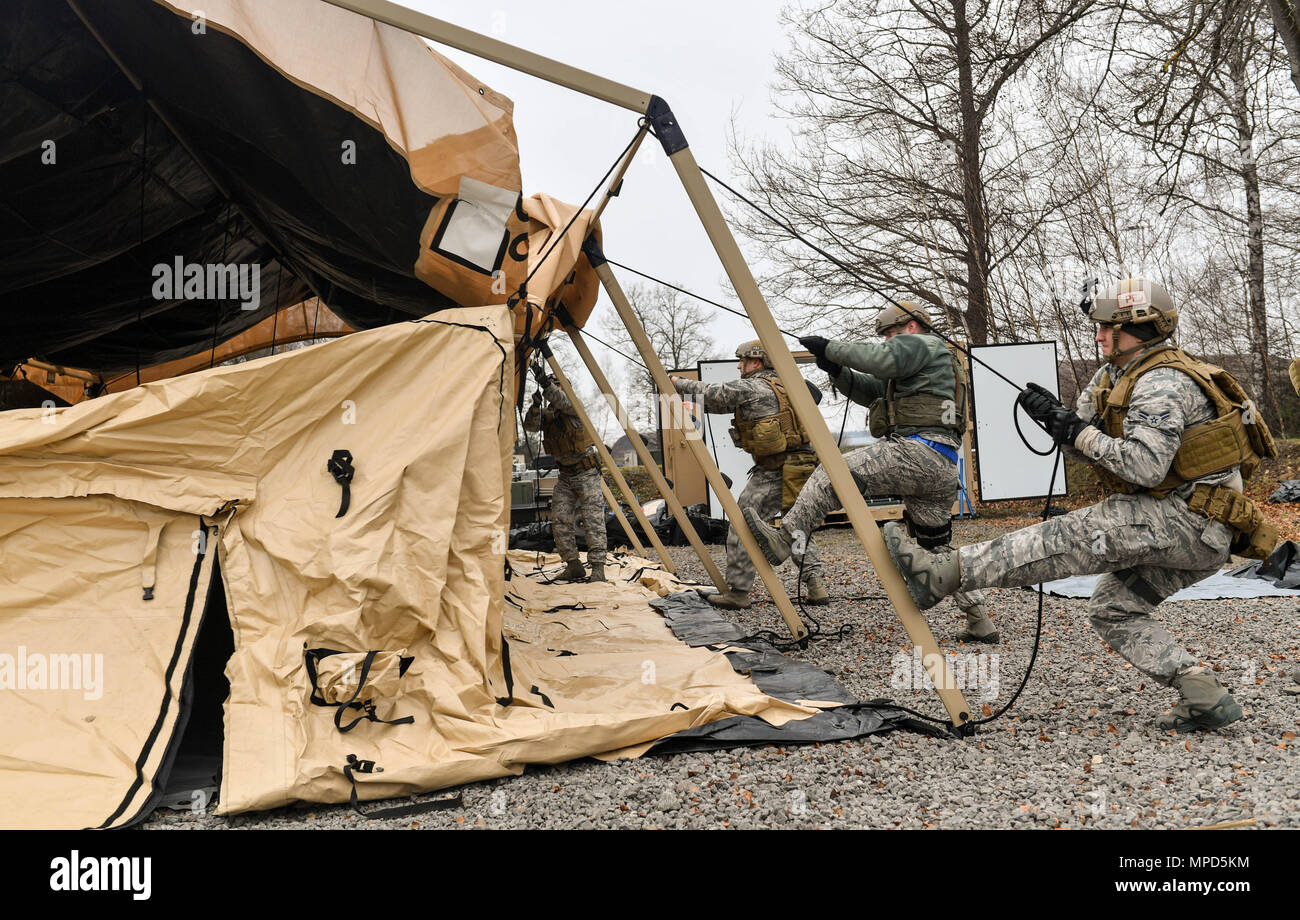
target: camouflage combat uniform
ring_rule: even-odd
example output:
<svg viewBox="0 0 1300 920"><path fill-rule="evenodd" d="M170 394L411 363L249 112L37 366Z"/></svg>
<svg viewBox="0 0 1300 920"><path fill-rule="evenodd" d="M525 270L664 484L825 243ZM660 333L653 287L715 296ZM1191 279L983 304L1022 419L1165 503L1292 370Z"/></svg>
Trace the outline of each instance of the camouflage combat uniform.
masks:
<svg viewBox="0 0 1300 920"><path fill-rule="evenodd" d="M552 453L559 468L558 479L552 495L551 518L556 551L566 562L579 561L575 528L579 520L585 533L588 550L588 561L594 566L603 566L607 549L605 501L601 486L602 476L599 463L587 469L573 469L576 465L590 462L597 455L593 444L578 452L565 449L572 441L547 436L545 448ZM588 443L578 415L558 384L552 381L544 389L545 407L534 402L524 420L525 431L547 431L549 426L566 425L572 431L582 434L578 443Z"/></svg>
<svg viewBox="0 0 1300 920"><path fill-rule="evenodd" d="M734 413L742 419L750 421L774 415L780 410L778 398L765 378L780 379L774 370L763 369L747 377L718 383L707 383L679 378L674 379L675 388L684 398L698 402L703 410L710 413ZM770 521L779 516L782 510L782 469L766 469L756 464L749 470L746 484L737 501L741 510L750 509L763 520ZM727 558L725 577L728 584L734 591L748 592L757 576L756 568L741 543L734 526L729 528L726 542ZM802 573L805 582L820 574L821 566L815 543L810 541Z"/></svg>
<svg viewBox="0 0 1300 920"><path fill-rule="evenodd" d="M947 536L929 544L938 553L949 549L952 508L959 491L956 462L919 438L943 445L955 454L961 449L961 438L945 427L900 427L886 437L846 454L844 458L863 497L899 495L914 526ZM880 344L831 341L827 347L826 358L844 369L833 382L836 389L858 404L867 405L885 396L888 380L897 381L898 394L931 393L953 401L957 390L946 348L937 336L924 333L897 335ZM842 507L823 467L818 467L781 523L792 534L813 532L830 513ZM981 592L971 591L953 596L961 611L982 610L985 599ZM960 408L953 402L954 419ZM965 425L964 416L953 428Z"/></svg>
<svg viewBox="0 0 1300 920"><path fill-rule="evenodd" d="M1148 493L1115 494L1094 505L959 551L960 588L1031 585L1066 576L1104 573L1088 603L1091 625L1106 643L1144 673L1167 686L1197 663L1150 614L1164 598L1216 572L1228 559L1233 534L1228 526L1190 511L1186 501L1197 484L1224 485L1240 491L1242 481L1237 467L1183 484L1161 500ZM1111 438L1096 427L1085 427L1069 449L1134 485L1147 489L1163 482L1186 429L1216 417L1212 402L1190 376L1171 367L1148 370L1135 383L1121 439ZM1077 413L1084 420L1094 417L1093 390L1110 386L1122 371L1105 363L1078 398ZM1125 368L1151 351L1148 347L1134 355Z"/></svg>

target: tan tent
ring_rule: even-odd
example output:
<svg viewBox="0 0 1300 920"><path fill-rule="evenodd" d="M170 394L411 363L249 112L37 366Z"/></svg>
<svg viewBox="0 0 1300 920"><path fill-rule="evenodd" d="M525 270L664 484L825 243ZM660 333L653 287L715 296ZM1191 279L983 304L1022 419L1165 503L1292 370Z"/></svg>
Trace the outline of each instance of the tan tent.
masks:
<svg viewBox="0 0 1300 920"><path fill-rule="evenodd" d="M205 612L225 606L232 630L220 811L225 814L301 801L348 801L348 755L378 764L384 772L356 776L361 799L386 797L518 772L526 762L552 762L628 748L731 714L760 715L776 724L811 711L767 698L716 653L682 646L643 601L656 593L640 585L549 587L517 577L507 586L503 554L512 439L511 320L503 306L442 312L426 321L392 325L295 352L155 383L56 411L20 410L0 416L0 514L5 580L0 594L0 712L7 743L0 757L0 826L61 828L119 826L146 815L160 791L158 781L180 743L190 656ZM338 450L350 452L349 496L326 468ZM364 706L338 710L360 686L373 707L374 722ZM313 685L306 652L341 652L320 657ZM591 610L558 613L550 607L577 601ZM513 636L509 670L502 659L503 633Z"/></svg>

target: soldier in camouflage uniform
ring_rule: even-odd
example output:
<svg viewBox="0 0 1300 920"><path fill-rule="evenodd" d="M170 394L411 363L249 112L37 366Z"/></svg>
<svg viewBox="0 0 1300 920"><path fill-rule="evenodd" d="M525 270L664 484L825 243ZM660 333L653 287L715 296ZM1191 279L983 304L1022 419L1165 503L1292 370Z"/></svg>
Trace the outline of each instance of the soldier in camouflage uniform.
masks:
<svg viewBox="0 0 1300 920"><path fill-rule="evenodd" d="M556 380L535 367L534 371L541 389L534 392L532 404L524 420L525 431L543 431L545 449L554 457L559 469L558 479L552 495L551 516L556 552L568 563L556 581L603 581L607 545L604 496L602 491L600 462L594 445L584 430L581 420ZM577 549L575 525L580 521L585 533L591 572L589 580Z"/></svg>
<svg viewBox="0 0 1300 920"><path fill-rule="evenodd" d="M882 344L835 342L813 336L799 341L818 357L818 366L829 373L836 388L854 402L870 406L871 432L881 439L847 454L844 459L864 495L897 495L903 498L906 521L923 545L939 550L950 548L952 507L958 495L957 459L966 425L966 380L960 362L939 337L930 333L931 319L921 306L904 302L881 311L875 330L887 340ZM750 520L764 554L774 565L799 552L802 535L811 534L831 512L842 507L824 469L818 467L777 529ZM980 592L965 592L954 599L966 616L966 628L959 638L994 644L1000 639Z"/></svg>
<svg viewBox="0 0 1300 920"><path fill-rule="evenodd" d="M793 413L783 386L759 340L743 343L737 350L741 379L711 384L678 377L671 378L678 393L699 403L706 413L734 413L737 421L731 435L755 460L737 503L746 514L752 513L764 521L776 518L789 503L815 464L815 456ZM757 573L733 526L728 530L726 576L729 591L705 595L711 604L724 609L742 609L750 607L749 592ZM809 544L802 574L806 589L805 602L818 606L830 603L815 545ZM800 432L792 449L784 439L779 449L768 453L752 436L755 426L766 419L773 430L783 427Z"/></svg>
<svg viewBox="0 0 1300 920"><path fill-rule="evenodd" d="M1163 342L1172 334L1178 315L1166 290L1145 279L1127 279L1084 302L1107 360L1078 398L1077 413L1064 408L1048 391L1033 384L1021 394L1020 404L1061 443L1095 465L1112 494L1099 503L983 543L965 546L954 553L926 551L895 527L886 527L886 543L918 605L925 609L953 591L995 586L1023 586L1072 575L1103 574L1087 606L1092 627L1110 647L1151 678L1180 691L1180 702L1156 722L1161 730L1217 729L1239 719L1243 713L1228 691L1150 615L1163 598L1216 572L1230 557L1229 549L1249 555L1265 554L1276 538L1253 505L1241 495L1243 479L1268 452L1272 440L1234 380ZM1240 447L1243 441L1263 445L1257 451ZM1222 399L1234 387L1238 395Z"/></svg>

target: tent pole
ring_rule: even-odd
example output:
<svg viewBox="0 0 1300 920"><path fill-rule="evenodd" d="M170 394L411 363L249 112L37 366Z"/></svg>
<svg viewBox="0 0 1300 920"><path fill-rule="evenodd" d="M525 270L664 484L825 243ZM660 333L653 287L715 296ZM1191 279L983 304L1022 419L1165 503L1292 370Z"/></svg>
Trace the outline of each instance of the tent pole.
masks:
<svg viewBox="0 0 1300 920"><path fill-rule="evenodd" d="M666 568L672 570L672 561L645 515L639 502L611 457L585 409L548 345L542 340L539 345L562 389L574 408L595 445L603 463L618 487ZM629 528L629 534L640 554L645 552ZM616 501L613 506L614 512L622 517Z"/></svg>
<svg viewBox="0 0 1300 920"><path fill-rule="evenodd" d="M603 372L595 360L580 331L573 327L565 327L566 332L589 370L598 387L605 396L615 414L620 420L627 436L661 496L716 587L722 593L728 589L722 575L689 519L674 491L669 485L643 440L628 418Z"/></svg>
<svg viewBox="0 0 1300 920"><path fill-rule="evenodd" d="M760 551L737 503L717 466L709 455L698 432L682 410L676 413L685 431L685 443L721 501L729 520L794 638L803 640L808 634L808 630L795 610L782 584ZM604 258L594 244L594 238L589 238L585 248L599 278L635 343L661 394L675 399L675 408L680 405L680 399L653 347L631 308L625 294Z"/></svg>
<svg viewBox="0 0 1300 920"><path fill-rule="evenodd" d="M805 429L850 521L914 646L921 650L922 661L955 727L960 727L971 719L970 710L952 675L928 625L907 590L885 546L882 535L854 481L830 430L815 406L792 357L739 248L684 138L681 147L668 156L767 352ZM743 528L745 536L752 540L747 527Z"/></svg>
<svg viewBox="0 0 1300 920"><path fill-rule="evenodd" d="M554 60L385 0L326 0L331 4L392 26L575 91L639 113L644 113L651 102L649 94Z"/></svg>
<svg viewBox="0 0 1300 920"><path fill-rule="evenodd" d="M670 109L663 100L383 0L326 0L336 5L593 97L649 116L688 196L780 377L851 523L914 645L922 651L924 665L955 727L960 727L971 719L969 708L952 676L928 626L907 591L885 547L877 525L857 488L830 431L804 386L789 383L802 379L774 320ZM596 269L629 329L637 343L662 393L674 392L652 348L643 348L644 332L612 291L621 291L607 264ZM760 554L754 562L792 630L799 636L807 635L782 588ZM752 536L736 508L733 523L752 559L757 555ZM698 440L686 439L707 475L716 470ZM725 502L736 505L719 474L714 489Z"/></svg>
<svg viewBox="0 0 1300 920"><path fill-rule="evenodd" d="M606 502L617 519L628 539L630 548L639 555L644 556L644 549L621 511L617 501L602 476L600 480L602 492ZM554 514L552 510L552 523L554 526Z"/></svg>

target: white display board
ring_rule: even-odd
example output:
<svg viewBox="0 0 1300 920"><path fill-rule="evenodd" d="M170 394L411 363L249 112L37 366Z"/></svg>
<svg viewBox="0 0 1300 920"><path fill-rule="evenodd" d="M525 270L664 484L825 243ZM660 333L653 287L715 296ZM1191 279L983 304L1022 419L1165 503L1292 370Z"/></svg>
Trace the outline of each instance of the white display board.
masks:
<svg viewBox="0 0 1300 920"><path fill-rule="evenodd" d="M970 369L979 483L980 501L1043 498L1047 496L1055 459L1053 451L1039 457L1026 447L1016 429L1014 413L1018 391L979 362L987 364L1021 386L1034 381L1059 397L1058 366L1055 341L972 347ZM1021 410L1020 431L1037 450L1045 451L1053 446L1052 439ZM1063 495L1067 490L1064 463L1057 469L1053 495Z"/></svg>

